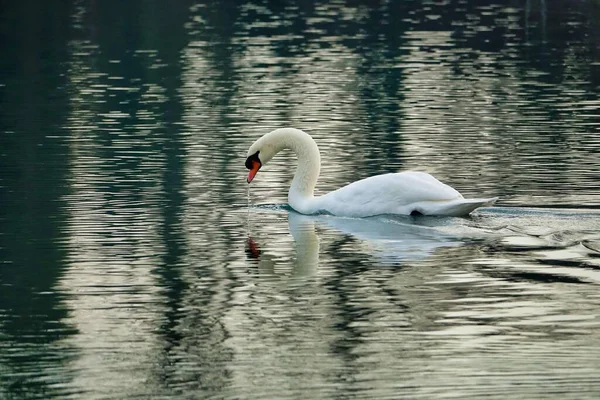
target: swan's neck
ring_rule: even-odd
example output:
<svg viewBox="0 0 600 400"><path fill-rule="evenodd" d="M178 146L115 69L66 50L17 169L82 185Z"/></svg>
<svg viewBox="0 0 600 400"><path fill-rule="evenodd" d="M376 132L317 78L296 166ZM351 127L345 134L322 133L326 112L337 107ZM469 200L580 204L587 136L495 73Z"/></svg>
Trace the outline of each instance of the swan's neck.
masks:
<svg viewBox="0 0 600 400"><path fill-rule="evenodd" d="M318 147L315 141L306 133L300 130L291 128L282 128L268 134L268 141L274 144L274 153L284 149L290 149L296 154L298 161L297 169L290 187L288 195L288 203L295 209L300 212L307 213L311 211L308 209L310 201L313 197L314 193L314 189L320 172L320 155Z"/></svg>
<svg viewBox="0 0 600 400"><path fill-rule="evenodd" d="M302 134L292 135L288 135L288 146L297 156L298 162L297 169L290 187L288 198L299 197L312 197L314 193L314 189L320 172L320 154L316 142L307 134L300 131Z"/></svg>

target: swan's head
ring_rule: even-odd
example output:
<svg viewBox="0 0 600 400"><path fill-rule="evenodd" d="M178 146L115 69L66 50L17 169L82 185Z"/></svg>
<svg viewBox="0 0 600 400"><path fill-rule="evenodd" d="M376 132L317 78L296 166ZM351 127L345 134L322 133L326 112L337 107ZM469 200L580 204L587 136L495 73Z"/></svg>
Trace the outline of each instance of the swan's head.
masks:
<svg viewBox="0 0 600 400"><path fill-rule="evenodd" d="M280 144L278 147L278 141L273 137L272 133L265 135L254 142L248 151L245 164L246 168L250 170L247 178L247 182L250 183L254 178L262 166L267 164L280 149Z"/></svg>
<svg viewBox="0 0 600 400"><path fill-rule="evenodd" d="M305 164L309 164L312 167L311 178L315 180L318 174L320 163L320 158L318 148L313 139L306 133L298 129L292 128L280 128L266 134L254 142L248 151L245 165L250 171L248 175L247 182L249 183L254 179L260 168L268 163L276 153L286 148L291 149L300 157L305 158Z"/></svg>
<svg viewBox="0 0 600 400"><path fill-rule="evenodd" d="M263 164L260 158L260 151L257 151L247 157L245 164L246 168L250 170L247 178L247 182L250 183L254 178Z"/></svg>

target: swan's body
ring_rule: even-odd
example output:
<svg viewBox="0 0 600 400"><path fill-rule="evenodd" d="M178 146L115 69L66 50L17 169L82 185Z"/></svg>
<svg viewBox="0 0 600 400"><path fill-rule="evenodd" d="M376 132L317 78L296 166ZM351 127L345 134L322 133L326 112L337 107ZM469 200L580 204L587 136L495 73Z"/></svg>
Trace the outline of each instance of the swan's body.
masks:
<svg viewBox="0 0 600 400"><path fill-rule="evenodd" d="M288 148L295 152L298 158L298 166L288 194L288 203L295 210L303 214L329 213L337 216L364 217L385 214L399 214L406 215L415 214L449 216L464 216L481 206L493 204L498 198L476 199L464 199L459 192L426 173L409 171L379 175L357 181L322 196L314 196L314 190L320 171L320 155L316 142L306 133L300 130L291 128L283 128L272 131L259 139L249 148L246 166L249 170L248 183L252 181L259 169L281 150Z"/></svg>

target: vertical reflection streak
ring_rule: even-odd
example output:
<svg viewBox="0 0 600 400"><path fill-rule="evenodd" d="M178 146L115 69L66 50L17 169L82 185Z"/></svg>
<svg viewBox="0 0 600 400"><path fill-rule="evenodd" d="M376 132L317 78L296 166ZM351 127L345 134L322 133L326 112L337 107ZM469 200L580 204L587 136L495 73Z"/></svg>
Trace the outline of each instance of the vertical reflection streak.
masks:
<svg viewBox="0 0 600 400"><path fill-rule="evenodd" d="M78 39L71 41L69 69L67 76L71 102L67 126L70 136L70 192L67 196L69 218L66 230L68 236L69 268L58 287L68 295L68 303L71 310L69 320L79 331L71 341L78 348L79 356L71 365L76 372L72 386L83 393L91 390L109 396L129 397L151 393L159 383L152 379L155 364L162 353L157 328L170 303L161 300L165 295L162 282L157 282L156 268L164 263L169 253L164 236L170 222L162 207L166 197L171 196L169 181L164 172L173 166L171 152L161 150L166 142L172 145L164 133L171 128L160 109L174 89L163 87L157 74L152 73L160 64L156 51L125 51L109 38L110 29L98 31L93 39ZM103 29L109 15L87 9L82 18L101 20ZM138 12L134 4L124 8L123 19ZM134 42L140 39L143 32L136 31L130 36Z"/></svg>

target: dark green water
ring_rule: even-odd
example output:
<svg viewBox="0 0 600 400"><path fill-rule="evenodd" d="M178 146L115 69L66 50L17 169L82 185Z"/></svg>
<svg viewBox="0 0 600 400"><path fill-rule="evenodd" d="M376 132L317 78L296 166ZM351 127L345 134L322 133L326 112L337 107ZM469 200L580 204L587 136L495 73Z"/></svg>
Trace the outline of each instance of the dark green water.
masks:
<svg viewBox="0 0 600 400"><path fill-rule="evenodd" d="M472 4L466 1L312 2L248 2L128 1L0 2L0 398L5 399L389 398L597 399L600 395L600 11L598 2L534 0ZM500 196L499 206L480 210L470 218L371 218L366 220L295 215L284 206L296 162L291 154L278 155L259 175L248 194L244 164L247 148L258 136L283 125L310 131L322 150L321 193L374 174L405 169L426 170L469 197Z"/></svg>

